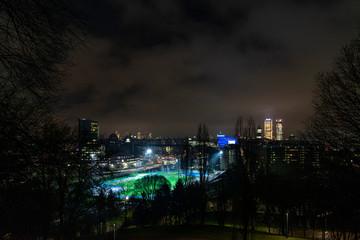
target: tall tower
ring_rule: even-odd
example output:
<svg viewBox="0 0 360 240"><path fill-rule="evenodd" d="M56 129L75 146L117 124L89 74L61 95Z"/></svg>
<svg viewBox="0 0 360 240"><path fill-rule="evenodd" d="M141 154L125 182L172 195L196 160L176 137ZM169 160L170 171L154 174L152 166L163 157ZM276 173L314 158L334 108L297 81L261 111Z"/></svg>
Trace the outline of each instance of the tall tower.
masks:
<svg viewBox="0 0 360 240"><path fill-rule="evenodd" d="M266 120L265 118L264 125L264 137L265 139L269 139L269 140L273 139L273 126L272 119L268 118Z"/></svg>
<svg viewBox="0 0 360 240"><path fill-rule="evenodd" d="M97 121L92 121L88 119L83 118L79 118L79 147L82 161L83 160L93 161L99 159L102 152L101 151L101 145L99 139L99 125Z"/></svg>
<svg viewBox="0 0 360 240"><path fill-rule="evenodd" d="M256 138L257 139L262 139L262 130L260 126L260 123L257 129Z"/></svg>
<svg viewBox="0 0 360 240"><path fill-rule="evenodd" d="M97 121L92 121L88 119L82 118L80 118L79 121L79 140L83 142L90 141L95 141L99 140L99 125Z"/></svg>
<svg viewBox="0 0 360 240"><path fill-rule="evenodd" d="M276 119L276 140L278 141L282 141L283 139L283 120L281 119Z"/></svg>

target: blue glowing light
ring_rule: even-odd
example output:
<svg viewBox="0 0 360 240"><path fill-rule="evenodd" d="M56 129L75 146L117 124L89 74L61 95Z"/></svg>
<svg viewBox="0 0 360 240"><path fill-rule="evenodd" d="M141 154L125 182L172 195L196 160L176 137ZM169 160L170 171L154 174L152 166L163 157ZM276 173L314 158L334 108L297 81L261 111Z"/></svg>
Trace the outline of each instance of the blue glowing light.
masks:
<svg viewBox="0 0 360 240"><path fill-rule="evenodd" d="M232 137L227 136L220 134L218 134L218 146L220 147L224 147L225 145L236 144L237 144L237 139Z"/></svg>

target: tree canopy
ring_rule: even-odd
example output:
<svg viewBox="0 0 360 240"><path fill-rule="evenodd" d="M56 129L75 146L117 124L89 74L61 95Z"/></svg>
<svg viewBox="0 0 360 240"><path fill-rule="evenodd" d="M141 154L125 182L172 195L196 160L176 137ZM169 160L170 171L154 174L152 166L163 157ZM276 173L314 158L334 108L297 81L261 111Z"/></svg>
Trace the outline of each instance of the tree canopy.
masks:
<svg viewBox="0 0 360 240"><path fill-rule="evenodd" d="M350 43L343 47L340 53L337 57L331 70L319 73L316 78L316 87L314 93L314 98L313 102L314 110L314 114L309 120L307 124L311 134L314 138L334 148L350 148L359 146L360 142L359 138L360 134L360 39L358 35Z"/></svg>
<svg viewBox="0 0 360 240"><path fill-rule="evenodd" d="M164 185L166 184L170 187L171 185L168 179L161 175L148 175L138 180L134 183L134 190L139 193L146 199L153 199L158 190Z"/></svg>

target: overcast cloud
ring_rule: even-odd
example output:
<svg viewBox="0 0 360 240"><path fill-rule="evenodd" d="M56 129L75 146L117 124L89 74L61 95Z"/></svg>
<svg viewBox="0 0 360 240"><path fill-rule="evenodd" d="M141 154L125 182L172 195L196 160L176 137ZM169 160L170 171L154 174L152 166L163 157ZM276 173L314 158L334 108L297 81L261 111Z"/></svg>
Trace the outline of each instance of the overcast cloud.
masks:
<svg viewBox="0 0 360 240"><path fill-rule="evenodd" d="M65 85L63 114L70 123L76 124L77 118L84 117L99 121L101 131L106 137L114 130L135 132L139 129L143 131L151 131L153 135L178 136L194 135L199 122L206 122L214 136L220 131L231 135L236 118L241 115L252 116L260 123L267 117L284 118L284 131L286 136L304 128L302 123L311 113L311 102L314 79L316 73L330 68L335 57L343 45L358 33L359 26L360 1L353 0L335 1L303 1L297 0L257 1L161 0L103 1L99 3L94 0L88 2L84 10L89 17L89 24L93 30L89 37L87 46L78 48L74 55L75 66L71 70L69 78Z"/></svg>

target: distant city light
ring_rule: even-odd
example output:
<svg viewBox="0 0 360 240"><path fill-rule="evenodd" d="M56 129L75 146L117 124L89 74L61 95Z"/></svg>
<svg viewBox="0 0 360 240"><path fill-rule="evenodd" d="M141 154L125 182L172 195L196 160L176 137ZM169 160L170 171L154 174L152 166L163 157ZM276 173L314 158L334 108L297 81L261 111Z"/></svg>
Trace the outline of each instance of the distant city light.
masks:
<svg viewBox="0 0 360 240"><path fill-rule="evenodd" d="M152 150L151 149L147 149L146 152L146 154L151 154L152 152Z"/></svg>
<svg viewBox="0 0 360 240"><path fill-rule="evenodd" d="M233 137L226 136L222 134L219 134L217 135L218 139L218 147L225 147L225 145L236 144L237 144L237 139L235 138L231 138Z"/></svg>
<svg viewBox="0 0 360 240"><path fill-rule="evenodd" d="M224 154L223 153L223 151L220 151L220 155Z"/></svg>

